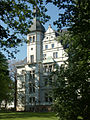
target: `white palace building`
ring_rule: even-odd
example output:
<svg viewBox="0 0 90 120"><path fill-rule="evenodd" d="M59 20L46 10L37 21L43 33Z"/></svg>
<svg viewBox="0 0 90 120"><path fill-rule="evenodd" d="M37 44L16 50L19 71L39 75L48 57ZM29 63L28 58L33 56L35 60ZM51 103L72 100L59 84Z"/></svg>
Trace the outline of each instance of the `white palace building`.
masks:
<svg viewBox="0 0 90 120"><path fill-rule="evenodd" d="M33 20L33 24L30 29L30 33L27 36L27 40L29 41L27 44L27 62L19 65L17 65L17 105L16 107L17 111L47 111L51 110L51 106L53 101L51 96L49 95L49 91L52 90L52 84L54 80L54 77L50 77L50 73L55 70L55 65L56 63L59 67L66 59L64 52L65 53L63 48L60 42L56 41L55 37L56 38L59 34L56 31L52 29L51 25L49 25L48 29L46 32L44 26L41 24L38 17L35 17Z"/></svg>

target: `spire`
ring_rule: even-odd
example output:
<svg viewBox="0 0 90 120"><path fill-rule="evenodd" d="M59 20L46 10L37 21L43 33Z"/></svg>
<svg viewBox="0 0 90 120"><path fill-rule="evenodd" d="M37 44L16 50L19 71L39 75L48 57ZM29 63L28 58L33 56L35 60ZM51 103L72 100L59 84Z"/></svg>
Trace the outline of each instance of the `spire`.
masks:
<svg viewBox="0 0 90 120"><path fill-rule="evenodd" d="M48 28L52 28L50 23L48 27Z"/></svg>
<svg viewBox="0 0 90 120"><path fill-rule="evenodd" d="M35 19L40 21L40 11L38 7L37 6L33 8L33 12L34 18Z"/></svg>
<svg viewBox="0 0 90 120"><path fill-rule="evenodd" d="M33 24L32 24L30 29L28 29L32 32L35 31L39 31L44 33L45 31L45 29L43 25L41 24L40 19L40 11L38 7L34 7L33 12L34 17L33 22Z"/></svg>

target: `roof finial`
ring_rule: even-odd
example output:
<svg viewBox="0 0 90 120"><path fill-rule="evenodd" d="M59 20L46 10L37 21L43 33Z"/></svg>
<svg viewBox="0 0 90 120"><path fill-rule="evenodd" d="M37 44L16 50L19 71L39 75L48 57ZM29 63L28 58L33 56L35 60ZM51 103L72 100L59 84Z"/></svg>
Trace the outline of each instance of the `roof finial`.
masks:
<svg viewBox="0 0 90 120"><path fill-rule="evenodd" d="M48 28L52 28L50 23Z"/></svg>
<svg viewBox="0 0 90 120"><path fill-rule="evenodd" d="M40 20L40 11L38 7L37 6L33 8L33 13L35 19L36 17L36 20Z"/></svg>

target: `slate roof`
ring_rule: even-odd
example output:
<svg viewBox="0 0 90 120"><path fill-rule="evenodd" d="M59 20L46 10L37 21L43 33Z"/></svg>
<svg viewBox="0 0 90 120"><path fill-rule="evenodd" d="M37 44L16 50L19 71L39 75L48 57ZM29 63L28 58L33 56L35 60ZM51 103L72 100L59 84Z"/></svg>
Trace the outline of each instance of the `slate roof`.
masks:
<svg viewBox="0 0 90 120"><path fill-rule="evenodd" d="M16 67L23 66L25 66L27 63L27 57L23 60L19 61L16 63Z"/></svg>
<svg viewBox="0 0 90 120"><path fill-rule="evenodd" d="M35 18L33 19L33 23L30 28L29 27L30 32L39 31L44 33L45 32L45 28L44 27L40 22L40 21Z"/></svg>

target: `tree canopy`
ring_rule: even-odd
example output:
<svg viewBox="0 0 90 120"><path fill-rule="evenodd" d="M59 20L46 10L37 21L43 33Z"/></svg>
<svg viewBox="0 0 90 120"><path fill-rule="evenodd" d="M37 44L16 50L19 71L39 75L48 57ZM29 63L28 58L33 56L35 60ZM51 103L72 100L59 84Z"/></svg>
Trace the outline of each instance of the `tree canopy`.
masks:
<svg viewBox="0 0 90 120"><path fill-rule="evenodd" d="M62 44L68 56L68 58L65 62L65 64L60 67L60 71L59 69L59 67L55 73L55 75L57 75L58 76L56 84L56 88L54 90L54 100L55 98L54 105L55 111L57 111L57 115L58 115L60 120L71 120L69 119L78 120L78 119L89 120L90 118L89 114L90 105L89 101L90 97L90 91L89 93L90 87L90 80L89 76L90 72L89 70L90 66L90 53L89 49L90 47L89 43L90 25L89 5L90 1L86 0L81 1L79 0L70 0L60 1L56 0L56 3L55 3L60 9L64 7L65 11L66 12L62 15L60 15L61 18L54 24L66 26L70 27L68 29L69 32L65 34L63 32L59 38L58 37L59 43L62 39ZM65 20L64 22L62 21Z"/></svg>
<svg viewBox="0 0 90 120"><path fill-rule="evenodd" d="M39 7L39 12L38 12L41 18L41 22L45 23L47 20L48 22L49 16L44 13L47 11L47 10L43 4L43 1L41 0L34 0L36 1L32 0L0 0L0 23L1 21L0 28L0 48L1 48L10 54L10 51L6 48L15 48L21 43L24 41L22 36L27 34L29 33L29 29L32 23L32 20L34 15L33 10L36 6ZM12 52L17 52L17 50L16 48L15 51ZM14 55L12 54L11 54L12 56Z"/></svg>

